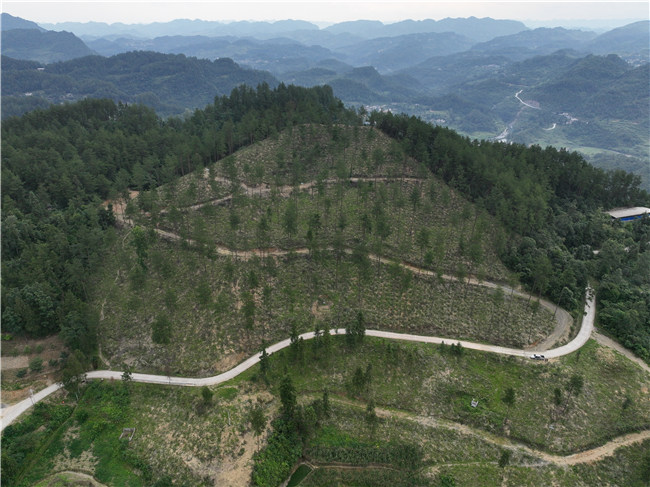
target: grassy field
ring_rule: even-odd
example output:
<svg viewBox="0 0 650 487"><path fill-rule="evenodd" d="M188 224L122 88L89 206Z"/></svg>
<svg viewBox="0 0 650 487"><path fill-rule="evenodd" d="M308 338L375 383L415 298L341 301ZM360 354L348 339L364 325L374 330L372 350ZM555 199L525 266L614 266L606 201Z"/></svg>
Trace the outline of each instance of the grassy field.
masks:
<svg viewBox="0 0 650 487"><path fill-rule="evenodd" d="M466 350L459 356L449 347L394 343L386 340L366 338L363 345L353 352L345 349L331 353L329 360L318 357L319 352L306 356L304 363L291 363L288 351L281 353L271 375L271 383L278 379L287 361L299 390L310 393L327 387L333 393L365 401L374 400L378 407L409 412L423 422L434 422L439 419L453 421L499 436L505 436L538 449L560 454L568 454L598 446L616 436L650 426L650 377L634 364L610 350L591 341L579 352L545 363ZM355 369L367 370L368 364L372 364L372 381L368 387L354 388ZM570 378L577 375L583 378L583 388L578 394L569 392ZM509 386L515 390L515 404L508 410L502 399ZM560 392L559 404L555 402L556 387ZM473 399L478 400L478 406L474 408L469 404Z"/></svg>
<svg viewBox="0 0 650 487"><path fill-rule="evenodd" d="M218 485L245 485L251 470L242 470L254 452L256 440L247 428L247 415L251 404L244 388L230 386L215 390L213 398L207 402L201 397L199 389L152 386L111 382L93 382L85 391L73 410L68 406L45 405L46 416L52 415L52 411L66 407L66 420L53 431L46 429L38 450L30 457L22 476L14 485L28 486L54 472L63 471L76 471L89 474L105 485L134 487L154 485L161 487L174 484L187 486L214 485L215 480L219 480ZM272 397L262 390L254 397L273 411ZM17 442L33 441L33 432L8 442L10 449ZM124 428L135 428L132 441L120 438Z"/></svg>

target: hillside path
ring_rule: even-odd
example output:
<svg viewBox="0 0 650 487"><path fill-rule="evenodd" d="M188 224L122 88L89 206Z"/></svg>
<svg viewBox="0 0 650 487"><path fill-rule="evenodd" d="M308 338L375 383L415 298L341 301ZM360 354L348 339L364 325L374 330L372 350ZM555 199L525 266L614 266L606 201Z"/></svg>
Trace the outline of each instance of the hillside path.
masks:
<svg viewBox="0 0 650 487"><path fill-rule="evenodd" d="M613 349L620 353L630 360L637 364L645 371L650 373L650 366L644 362L641 358L636 355L630 350L622 346L622 345L608 337L599 333L596 328L595 330L594 328L593 337L598 343L602 345Z"/></svg>
<svg viewBox="0 0 650 487"><path fill-rule="evenodd" d="M318 184L317 181L312 181L301 183L295 186L289 185L278 186L274 188L267 183L261 183L254 186L250 186L241 181L235 182L227 178L219 176L214 176L212 180L225 184L237 186L247 194L251 196L268 194L275 190L280 195L287 198L295 189L304 190L308 190L313 188ZM371 178L353 177L344 179L344 180L355 183L360 182L396 181L409 182L422 182L426 180L419 178L406 177L398 178L381 177ZM218 205L226 203L232 200L233 196L231 193L222 197L209 199L202 202L181 209L181 211L196 210L208 205ZM324 179L322 184L334 184L343 181L338 179ZM204 172L204 179L209 179L209 170L206 168ZM163 210L159 213L162 215L166 214L169 210Z"/></svg>
<svg viewBox="0 0 650 487"><path fill-rule="evenodd" d="M551 463L561 466L568 466L597 461L613 454L617 448L632 445L650 439L650 430L646 430L636 433L627 434L614 439L599 447L566 456L557 455L535 449L506 437L496 435L467 425L429 416L424 416L402 411L377 407L375 411L379 417L392 417L415 422L428 427L451 429L465 435L477 437L492 444L515 451L519 450L538 458L545 463ZM351 406L365 409L365 405L349 398L335 397L330 396L330 401L342 403Z"/></svg>

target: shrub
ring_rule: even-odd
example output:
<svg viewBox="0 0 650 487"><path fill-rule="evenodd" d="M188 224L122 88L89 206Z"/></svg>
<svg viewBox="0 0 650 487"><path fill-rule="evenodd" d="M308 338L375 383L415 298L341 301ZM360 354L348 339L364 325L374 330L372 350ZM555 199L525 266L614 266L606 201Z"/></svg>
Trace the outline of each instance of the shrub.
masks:
<svg viewBox="0 0 650 487"><path fill-rule="evenodd" d="M441 475L439 479L438 487L456 487L456 484L454 478L450 476L445 475Z"/></svg>
<svg viewBox="0 0 650 487"><path fill-rule="evenodd" d="M27 369L21 369L16 372L16 376L17 378L21 378L25 376L27 373Z"/></svg>
<svg viewBox="0 0 650 487"><path fill-rule="evenodd" d="M78 410L75 414L75 419L81 424L85 423L89 416L89 415L88 411L84 410Z"/></svg>
<svg viewBox="0 0 650 487"><path fill-rule="evenodd" d="M29 368L34 372L39 372L42 370L43 366L43 359L40 357L34 357L29 363Z"/></svg>
<svg viewBox="0 0 650 487"><path fill-rule="evenodd" d="M206 306L210 304L212 297L212 290L208 282L204 281L197 286L196 293L198 302L203 306Z"/></svg>
<svg viewBox="0 0 650 487"><path fill-rule="evenodd" d="M171 321L164 315L158 315L152 324L152 342L159 344L169 344L171 339L172 327Z"/></svg>
<svg viewBox="0 0 650 487"><path fill-rule="evenodd" d="M168 289L165 291L164 300L165 305L169 310L173 310L176 309L178 298L176 292L172 289Z"/></svg>
<svg viewBox="0 0 650 487"><path fill-rule="evenodd" d="M48 362L48 364L52 367L56 367L54 366L58 365L58 360L56 359L50 359Z"/></svg>
<svg viewBox="0 0 650 487"><path fill-rule="evenodd" d="M504 450L500 458L498 463L500 468L504 468L509 465L511 453L510 450Z"/></svg>
<svg viewBox="0 0 650 487"><path fill-rule="evenodd" d="M208 386L203 386L201 389L201 395L203 399L203 400L206 404L210 403L213 397L214 393L210 390Z"/></svg>
<svg viewBox="0 0 650 487"><path fill-rule="evenodd" d="M23 349L23 354L26 355L30 355L32 352L32 350L30 346L25 346L24 351Z"/></svg>
<svg viewBox="0 0 650 487"><path fill-rule="evenodd" d="M36 347L36 353L42 353L44 349L44 348L42 344L38 344Z"/></svg>

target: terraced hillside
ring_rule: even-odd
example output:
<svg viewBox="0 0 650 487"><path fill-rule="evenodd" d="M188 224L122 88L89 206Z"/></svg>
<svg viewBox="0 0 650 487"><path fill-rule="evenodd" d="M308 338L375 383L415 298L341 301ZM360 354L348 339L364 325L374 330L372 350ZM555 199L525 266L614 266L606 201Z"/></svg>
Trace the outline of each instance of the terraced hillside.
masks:
<svg viewBox="0 0 650 487"><path fill-rule="evenodd" d="M268 342L280 341L293 332L345 328L362 311L369 328L465 339L522 348L544 339L554 329L553 306L541 307L510 289L518 285L498 259L495 247L503 240L503 231L494 219L481 212L447 186L421 169L384 135L369 128L338 129L331 134L322 127L309 126L245 148L204 171L184 177L174 185L138 195L124 210L126 229L115 239L96 303L102 314L99 332L103 356L113 365L127 362L138 371L159 372L170 369L180 375L211 375L224 371ZM314 158L293 186L287 185L297 158ZM139 257L136 240L127 230L134 224L141 228L147 257ZM496 289L469 283L468 277L499 282L511 288ZM351 144L336 154L336 136L340 141L349 138ZM283 162L283 153L293 155L294 163Z"/></svg>

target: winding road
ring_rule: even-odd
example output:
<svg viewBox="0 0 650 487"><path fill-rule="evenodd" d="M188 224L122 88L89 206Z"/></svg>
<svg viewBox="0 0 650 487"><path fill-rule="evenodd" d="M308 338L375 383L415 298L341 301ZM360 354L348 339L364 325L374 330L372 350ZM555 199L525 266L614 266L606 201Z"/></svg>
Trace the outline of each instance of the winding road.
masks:
<svg viewBox="0 0 650 487"><path fill-rule="evenodd" d="M584 315L580 331L571 342L558 348L547 350L562 337L565 336L572 322L570 315L565 311L552 303L542 300L541 305L554 312L556 319L556 327L553 333L541 343L536 345L535 350L544 351L546 358L557 358L573 352L582 347L591 336L594 329L595 309L595 297L592 289L588 289ZM132 381L154 384L195 387L216 385L231 380L255 365L260 361L261 354L257 353L230 370L216 376L204 378L186 378L136 373L132 374ZM536 451L530 452L548 461L562 465L568 465L595 460L611 453L617 447L645 440L650 437L650 430L615 439L599 448L567 457L560 457ZM7 408L0 410L1 418L0 431L9 425L32 406L62 388L62 384L57 383L40 391L29 398ZM389 339L424 343L439 344L444 342L451 343L449 338L405 334L375 330L367 330L365 335ZM458 341L464 348L513 356L525 357L530 355L531 350L517 349L464 341ZM120 380L123 371L93 371L86 374L87 379L113 379ZM403 261L397 261L401 266L425 275L434 276L433 272ZM267 353L274 353L289 346L291 340L287 339L267 347ZM229 200L232 196L223 197L188 208L195 210L206 204L218 204ZM259 250L236 252L237 257L245 259L260 254ZM156 231L164 238L176 240L181 237L173 233L157 229ZM235 251L223 246L216 246L216 251L223 255L235 255ZM394 261L378 255L370 254L370 258L381 263L389 263ZM480 282L470 279L471 284L494 288L499 286L489 282ZM275 250L263 252L268 255L284 255L290 251ZM505 291L523 297L529 297L524 293L504 287ZM115 209L119 219L128 224L121 213L123 209L116 205ZM351 178L351 181L370 180L385 180L389 178ZM314 333L310 332L300 335L305 341L314 338ZM314 182L300 184L300 189L308 189L314 186ZM270 192L270 188L257 187L258 192ZM308 249L296 249L294 253L307 253ZM345 329L334 330L335 334L345 334ZM242 188L248 191L254 189L242 183ZM282 187L281 193L288 191L290 187ZM444 275L444 279L453 281L453 277ZM616 349L621 348L608 343L603 343ZM602 343L604 337L597 335L597 339ZM643 370L649 370L646 364L642 363ZM404 178L403 180L418 180L411 178ZM326 184L334 181L327 179Z"/></svg>
<svg viewBox="0 0 650 487"><path fill-rule="evenodd" d="M468 426L432 418L408 415L404 412L404 417L429 426L452 428L467 434L479 436L487 441L515 450L522 450L547 462L562 466L567 466L596 461L611 455L617 448L638 443L650 439L650 430L624 435L594 449L567 456L554 455L528 447L508 439L493 437L487 432L476 430ZM216 385L233 379L259 362L261 354L256 354L230 370L217 376L202 378L184 378L145 374L132 373L132 381L164 385L187 386L194 387ZM594 329L595 307L595 296L590 288L585 306L585 313L579 333L571 342L561 347L545 352L547 358L555 358L574 352L583 346L591 336ZM439 344L450 339L434 337L403 334L374 330L367 330L365 335L376 337L425 343ZM527 351L463 341L459 341L465 348L507 355L524 357L528 355ZM32 406L32 399L27 399L4 410L2 421L2 430ZM121 380L122 371L93 371L86 374L88 379L108 379ZM34 404L62 388L62 384L55 384L33 395ZM274 353L290 345L291 340L287 339L267 347L267 353ZM304 340L313 339L314 333L310 332L300 335ZM335 334L345 334L345 329L337 329ZM386 414L390 412L379 411Z"/></svg>
<svg viewBox="0 0 650 487"><path fill-rule="evenodd" d="M531 108L540 110L540 107L538 106L531 105L525 102L519 98L519 94L523 91L523 89L521 90L515 94L515 96L520 102L526 106Z"/></svg>
<svg viewBox="0 0 650 487"><path fill-rule="evenodd" d="M572 342L555 350L545 351L566 334L573 320L566 311L549 302L541 300L541 305L554 312L556 320L556 326L552 334L535 347L533 351L544 351L548 358L558 357L576 350L586 343L592 332L595 310L594 298L590 295L586 303L587 314L578 335ZM139 382L183 386L194 386L215 385L232 379L259 362L260 355L256 354L229 371L216 376L205 378L182 378L136 373L132 374L132 380ZM61 388L62 384L53 384L30 397L14 405L0 410L0 431L10 424L19 416L33 405ZM366 335L391 339L437 344L445 341L451 343L452 339L436 337L405 334L375 330L367 330ZM465 348L523 357L530 354L532 350L514 349L465 341L459 341ZM219 255L235 255L242 260L261 254L262 250L253 250L236 252L224 246L216 245L215 250ZM87 379L121 379L122 371L94 371L87 373ZM425 275L434 276L434 272L403 261L397 261L401 266ZM383 178L350 178L351 182L387 180L422 181L416 178ZM122 224L131 225L124 217L124 204L115 204L114 209L117 218ZM188 207L192 210L197 210L206 204L217 204L230 200L232 194L224 197ZM291 340L287 339L268 347L266 352L271 353L289 346ZM172 240L178 240L181 236L159 229L155 230L161 237ZM392 263L394 260L373 254L368 254L370 259L384 263ZM255 188L239 183L243 190L250 191L271 192L270 188ZM489 282L481 282L471 279L471 284L494 288L499 286ZM287 255L289 250L264 251L264 255ZM528 298L527 294L503 286L504 291ZM316 181L300 184L300 189L308 189L314 186ZM314 333L310 332L301 335L304 340L313 339ZM283 186L278 189L283 194L293 189L291 186ZM295 253L306 255L308 248L291 250ZM232 183L225 178L214 177L220 182ZM345 329L334 330L336 334L345 334ZM452 276L443 275L445 280L454 280ZM326 180L327 184L337 180ZM209 177L206 170L205 177ZM350 253L350 249L345 250Z"/></svg>
<svg viewBox="0 0 650 487"><path fill-rule="evenodd" d="M540 305L552 312L556 321L556 325L552 334L528 350L542 352L550 348L561 339L567 336L573 321L569 313L558 306L548 301L540 299ZM299 254L308 254L309 250L305 248L292 249L291 251L276 249L254 249L246 251L237 251L216 243L213 248L217 254L247 260L254 256L260 257L267 256L283 256L290 253ZM388 264L397 262L401 267L408 269L420 275L435 277L436 273L407 261L391 259L370 253L367 257L376 262ZM353 183L362 182L393 181L412 182L422 182L424 179L411 177L395 178L384 177L370 178L355 177L346 179ZM182 211L195 211L207 205L217 205L225 203L232 199L232 194L220 198L216 198L183 208ZM273 190L267 185L249 186L242 182L235 182L248 194L268 194ZM163 238L168 240L177 241L182 238L178 235L169 231L156 228L155 232ZM123 217L124 204L115 204L114 209L117 219L125 225L133 225ZM473 285L477 285L495 289L501 286L497 284L470 278L468 282ZM285 185L276 188L280 195L289 197L295 186ZM529 295L502 285L504 292L527 299ZM308 190L316 185L316 180L297 185L300 190ZM234 181L218 176L213 176L214 181L232 185ZM330 185L341 181L337 179L327 179L322 182ZM454 277L447 275L442 275L443 280L454 281ZM203 178L209 179L209 171L206 167ZM346 247L345 252L351 254L352 250ZM188 244L194 244L193 240L187 239ZM165 214L168 210L163 210L160 214Z"/></svg>
<svg viewBox="0 0 650 487"><path fill-rule="evenodd" d="M232 379L257 364L260 360L261 353L257 353L230 370L216 376L204 378L185 378L136 373L132 374L132 381L156 384L195 387L217 385ZM544 352L547 358L553 358L562 356L577 350L585 344L592 334L595 312L595 298L592 292L588 292L588 297L585 307L585 314L579 334L569 343L561 347ZM2 410L2 422L0 430L5 428L36 403L62 388L62 384L58 383L37 392L34 396ZM450 338L445 338L405 334L375 330L367 330L365 335L375 337L424 343L439 344L443 342L451 343ZM529 355L529 351L463 341L459 341L463 347L476 350L522 357ZM120 380L123 371L91 371L86 374L87 379L113 379ZM290 339L286 339L267 347L267 353L273 353L290 346ZM305 341L314 338L314 331L300 335ZM345 334L345 329L333 330L335 334Z"/></svg>

